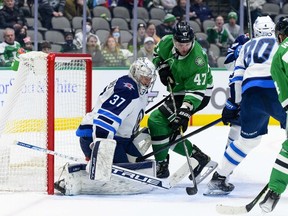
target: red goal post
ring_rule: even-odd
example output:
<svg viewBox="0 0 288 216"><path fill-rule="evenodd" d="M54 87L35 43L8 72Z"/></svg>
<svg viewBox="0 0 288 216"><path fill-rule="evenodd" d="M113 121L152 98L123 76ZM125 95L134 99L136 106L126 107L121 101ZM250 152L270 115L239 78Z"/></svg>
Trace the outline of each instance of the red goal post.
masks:
<svg viewBox="0 0 288 216"><path fill-rule="evenodd" d="M83 157L75 132L82 118L86 113L91 111L92 105L92 60L90 54L62 53L51 53L48 55L41 52L33 52L35 51L20 55L20 62L17 74L0 114L0 162L3 164L0 167L0 191L47 191L48 194L54 194L54 182L59 175L60 169L67 161L39 152L13 145L14 140L30 143L37 146L79 157Z"/></svg>

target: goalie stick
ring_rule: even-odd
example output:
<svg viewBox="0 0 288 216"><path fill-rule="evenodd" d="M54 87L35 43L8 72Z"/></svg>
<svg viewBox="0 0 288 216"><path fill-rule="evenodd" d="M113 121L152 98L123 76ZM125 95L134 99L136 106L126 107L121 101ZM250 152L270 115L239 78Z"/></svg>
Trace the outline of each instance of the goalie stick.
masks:
<svg viewBox="0 0 288 216"><path fill-rule="evenodd" d="M154 187L168 190L169 189L173 187L178 183L186 176L188 175L189 171L188 165L186 161L172 176L165 180L161 179L131 170L124 168L118 166L112 165L112 175L119 176L119 177L124 178L146 184L148 184ZM56 156L70 160L82 163L86 163L87 162L79 158L67 155L50 150L30 144L18 141L14 141L14 144L23 147L37 151Z"/></svg>
<svg viewBox="0 0 288 216"><path fill-rule="evenodd" d="M244 206L229 206L220 204L216 205L216 211L221 214L237 215L238 214L245 214L251 211L253 208L258 202L265 193L266 192L268 188L268 184L265 185L265 186L260 192L251 202Z"/></svg>

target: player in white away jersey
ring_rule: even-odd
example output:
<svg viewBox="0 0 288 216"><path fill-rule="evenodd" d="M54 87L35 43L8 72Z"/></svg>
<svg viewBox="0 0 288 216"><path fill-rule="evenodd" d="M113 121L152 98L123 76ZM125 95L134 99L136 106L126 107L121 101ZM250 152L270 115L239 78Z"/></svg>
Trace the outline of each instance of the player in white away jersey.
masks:
<svg viewBox="0 0 288 216"><path fill-rule="evenodd" d="M282 128L285 128L286 122L286 114L279 101L275 86L270 73L272 59L278 47L274 32L275 25L269 16L266 16L257 18L253 26L255 38L252 39L244 44L236 61L234 71L230 78L230 97L227 101L222 113L222 121L225 123L235 123L236 119L240 120L241 130L239 139L232 141L225 150L221 166L217 170L208 184L208 188L204 195L227 195L234 189L234 185L228 182L228 177L254 147L260 144L262 135L267 134L267 129L270 116L271 116L280 122Z"/></svg>

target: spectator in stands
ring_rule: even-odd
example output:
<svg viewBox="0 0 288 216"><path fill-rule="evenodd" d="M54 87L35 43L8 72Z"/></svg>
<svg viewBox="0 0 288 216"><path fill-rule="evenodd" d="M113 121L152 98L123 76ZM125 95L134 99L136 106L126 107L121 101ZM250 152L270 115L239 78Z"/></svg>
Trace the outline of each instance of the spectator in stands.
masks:
<svg viewBox="0 0 288 216"><path fill-rule="evenodd" d="M198 42L202 47L205 53L207 54L208 58L208 63L210 67L218 67L217 61L217 57L214 56L213 52L210 51L210 45L208 41L203 39L197 39Z"/></svg>
<svg viewBox="0 0 288 216"><path fill-rule="evenodd" d="M147 57L151 62L153 58L153 52L155 45L155 40L151 37L146 37L144 41L144 47L141 48L138 53L137 57Z"/></svg>
<svg viewBox="0 0 288 216"><path fill-rule="evenodd" d="M31 4L32 1L33 1L34 4L34 0L19 0L15 0L15 6L22 10L24 15L24 17L30 17L31 15L30 11L29 4ZM29 7L24 7L27 5Z"/></svg>
<svg viewBox="0 0 288 216"><path fill-rule="evenodd" d="M109 36L103 47L102 52L102 54L104 58L104 66L109 67L118 67L129 66L129 61L124 56L120 48L119 44L117 44L115 39L113 36Z"/></svg>
<svg viewBox="0 0 288 216"><path fill-rule="evenodd" d="M177 0L177 4L172 10L172 14L176 17L178 21L185 21L186 17L186 6L187 0ZM190 20L196 20L197 22L197 16L195 12L193 11L191 7L190 6L189 19Z"/></svg>
<svg viewBox="0 0 288 216"><path fill-rule="evenodd" d="M97 42L98 39L97 38L95 35L90 35L87 37L86 52L89 53L92 57L92 63L93 67L99 67L103 66L104 62L104 60L100 47Z"/></svg>
<svg viewBox="0 0 288 216"><path fill-rule="evenodd" d="M191 11L195 11L195 12L201 23L203 23L203 21L211 19L214 20L213 14L211 9L210 9L206 3L203 3L203 0L195 0L195 2L191 7Z"/></svg>
<svg viewBox="0 0 288 216"><path fill-rule="evenodd" d="M88 36L93 34L94 35L95 35L97 39L97 43L99 46L100 48L101 44L101 43L98 37L95 33L92 28L92 20L89 16L86 20L86 35L88 39ZM83 38L83 33L82 31L78 31L80 32L76 33L73 43L77 46L77 49L81 49L82 48ZM83 27L83 20L82 22L82 29Z"/></svg>
<svg viewBox="0 0 288 216"><path fill-rule="evenodd" d="M68 18L70 20L72 20L73 17L79 16L83 16L83 4L84 0L66 0L66 2L64 10L64 16ZM91 17L91 15L90 11L87 6L87 10L86 15L87 17Z"/></svg>
<svg viewBox="0 0 288 216"><path fill-rule="evenodd" d="M172 34L173 29L173 25L174 26L176 21L176 17L175 16L171 14L167 14L164 18L163 23L157 26L156 27L156 35L157 35L161 38L166 35L171 34Z"/></svg>
<svg viewBox="0 0 288 216"><path fill-rule="evenodd" d="M160 37L157 36L156 31L156 27L154 23L147 23L146 30L146 37L151 37L155 40L154 41L156 45L160 40Z"/></svg>
<svg viewBox="0 0 288 216"><path fill-rule="evenodd" d="M73 34L72 32L68 32L66 33L65 34L65 42L62 46L60 52L67 53L67 52L69 53L73 53L78 52L78 50L75 44L73 44L73 38L74 40Z"/></svg>
<svg viewBox="0 0 288 216"><path fill-rule="evenodd" d="M106 1L108 0L86 0L87 4L87 5L91 11L92 11L94 7L99 6L110 6L108 5L112 3L108 3L112 0ZM117 6L117 3L115 2L115 6ZM118 0L114 0L112 1L117 1Z"/></svg>
<svg viewBox="0 0 288 216"><path fill-rule="evenodd" d="M110 35L113 36L116 42L119 46L121 51L122 51L123 54L125 59L133 56L133 53L129 50L125 48L121 42L121 38L120 27L118 26L116 26L111 28Z"/></svg>
<svg viewBox="0 0 288 216"><path fill-rule="evenodd" d="M252 25L254 23L258 16L262 16L262 7L266 2L266 0L249 0L250 5L251 21ZM244 22L246 25L247 28L248 26L247 27L248 22L247 3L248 2L244 1L244 8L245 6L244 13Z"/></svg>
<svg viewBox="0 0 288 216"><path fill-rule="evenodd" d="M20 43L21 47L23 47L25 45L24 38L28 37L27 36L27 29L25 28L21 28L18 34L19 35L15 35L15 40Z"/></svg>
<svg viewBox="0 0 288 216"><path fill-rule="evenodd" d="M51 43L48 41L43 41L40 45L40 51L41 51L48 54L51 52Z"/></svg>
<svg viewBox="0 0 288 216"><path fill-rule="evenodd" d="M52 27L52 22L51 24L52 17L62 17L64 13L64 11L66 0L39 0L38 3L39 4L38 9L40 15L42 19L42 24L44 28L51 29Z"/></svg>
<svg viewBox="0 0 288 216"><path fill-rule="evenodd" d="M216 17L215 26L211 28L208 28L207 31L208 38L207 39L209 43L213 43L217 45L220 49L221 53L221 55L225 56L227 51L229 38L228 37L228 30L223 27L224 23L224 18L221 16Z"/></svg>
<svg viewBox="0 0 288 216"><path fill-rule="evenodd" d="M0 45L0 65L3 66L10 67L13 61L16 56L18 50L21 46L20 45L16 40L15 42L15 32L13 28L6 28L3 33L3 41Z"/></svg>
<svg viewBox="0 0 288 216"><path fill-rule="evenodd" d="M27 25L27 21L25 18L22 10L15 6L15 1L13 0L5 0L3 1L4 5L3 7L0 11L0 28L13 28L15 31L15 36L17 37L20 31L20 29L25 28L27 29L28 23Z"/></svg>
<svg viewBox="0 0 288 216"><path fill-rule="evenodd" d="M166 11L170 13L171 13L173 8L177 5L177 1L175 0L160 0L160 3L161 5L164 9Z"/></svg>
<svg viewBox="0 0 288 216"><path fill-rule="evenodd" d="M23 39L24 44L22 48L21 46L18 50L17 49L16 56L13 60L11 65L11 69L15 71L17 71L19 66L19 55L29 52L33 50L33 46L31 40L31 39L29 36Z"/></svg>
<svg viewBox="0 0 288 216"><path fill-rule="evenodd" d="M240 34L240 30L241 30L239 25L237 24L236 23L238 18L237 13L232 11L228 15L228 23L226 23L222 26L227 30L229 38L229 44L232 44L235 40Z"/></svg>
<svg viewBox="0 0 288 216"><path fill-rule="evenodd" d="M33 49L33 44L31 40L31 37L27 36L27 37L23 39L24 43L24 44L23 48L27 51L32 51Z"/></svg>
<svg viewBox="0 0 288 216"><path fill-rule="evenodd" d="M119 26L115 26L111 27L110 35L111 34L115 39L118 44L121 44L121 37L120 30Z"/></svg>
<svg viewBox="0 0 288 216"><path fill-rule="evenodd" d="M120 0L116 1L118 6L122 6L127 8L130 14L130 17L133 17L132 11L133 11L134 4L134 0ZM145 0L139 0L136 2L138 2L137 6L139 7L143 7L143 1Z"/></svg>
<svg viewBox="0 0 288 216"><path fill-rule="evenodd" d="M137 52L139 51L142 46L143 48L145 36L146 31L146 27L143 23L139 23L137 27ZM129 41L128 46L128 50L132 52L133 52L133 38Z"/></svg>

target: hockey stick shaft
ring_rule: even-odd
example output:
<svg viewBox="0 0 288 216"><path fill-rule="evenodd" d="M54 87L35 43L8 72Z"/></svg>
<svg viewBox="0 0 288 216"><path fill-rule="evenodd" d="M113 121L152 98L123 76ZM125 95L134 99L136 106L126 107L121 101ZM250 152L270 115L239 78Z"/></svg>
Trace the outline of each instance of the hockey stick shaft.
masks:
<svg viewBox="0 0 288 216"><path fill-rule="evenodd" d="M253 37L252 26L251 16L250 1L248 0L246 0L247 9L248 19L249 37L252 38Z"/></svg>
<svg viewBox="0 0 288 216"><path fill-rule="evenodd" d="M192 177L193 187L186 187L186 191L188 195L195 195L198 191L198 190L194 174L194 171L192 166L190 162L190 158L189 153L185 142L183 139L182 144L184 148L186 158L190 173ZM175 98L172 90L171 83L171 79L170 81L168 77L168 86L170 93L173 105L175 116L176 118L177 116L177 111ZM182 138L184 136L182 128L182 125L180 128L180 134Z"/></svg>
<svg viewBox="0 0 288 216"><path fill-rule="evenodd" d="M216 206L216 211L221 214L237 215L238 214L245 214L251 211L253 208L258 202L265 193L266 192L268 188L268 184L265 185L265 186L259 193L251 202L244 206L231 206L223 205L221 204Z"/></svg>
<svg viewBox="0 0 288 216"><path fill-rule="evenodd" d="M197 134L221 122L222 118L218 118L220 119L215 120L204 126L198 129L187 134L182 137L171 142L163 146L156 151L152 152L149 153L141 157L138 157L136 161L142 161L150 157L163 151L168 148L169 148L174 145L187 139L192 136Z"/></svg>
<svg viewBox="0 0 288 216"><path fill-rule="evenodd" d="M154 187L162 189L169 189L182 180L182 176L186 176L188 174L185 170L185 164L176 171L167 181L151 176L142 173L136 172L133 170L126 169L118 166L112 165L112 174L120 177L146 184L148 184ZM84 163L86 163L87 162L79 158L67 155L40 147L30 144L18 141L14 141L14 144L23 147L30 149L59 157L73 161Z"/></svg>
<svg viewBox="0 0 288 216"><path fill-rule="evenodd" d="M145 111L145 114L149 113L151 111L167 100L170 96L171 95L167 95L167 96L157 103Z"/></svg>

